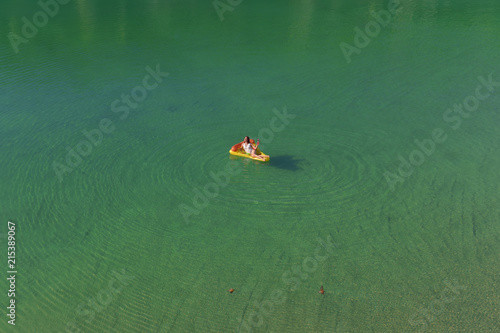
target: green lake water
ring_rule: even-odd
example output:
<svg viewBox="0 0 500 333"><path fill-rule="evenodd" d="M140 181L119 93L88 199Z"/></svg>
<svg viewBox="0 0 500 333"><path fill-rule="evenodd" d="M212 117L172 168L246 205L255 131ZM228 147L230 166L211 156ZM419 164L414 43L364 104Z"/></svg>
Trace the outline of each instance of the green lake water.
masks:
<svg viewBox="0 0 500 333"><path fill-rule="evenodd" d="M193 1L71 0L47 7L48 15L36 1L4 0L0 6L0 241L2 249L0 332L500 332L500 19L500 2L491 0L471 1L400 0L399 4L386 1L311 0L243 1ZM232 156L227 151L247 135L260 140L262 150L271 156L268 164ZM7 221L15 222L16 298L8 297ZM15 326L8 323L9 300L16 299Z"/></svg>

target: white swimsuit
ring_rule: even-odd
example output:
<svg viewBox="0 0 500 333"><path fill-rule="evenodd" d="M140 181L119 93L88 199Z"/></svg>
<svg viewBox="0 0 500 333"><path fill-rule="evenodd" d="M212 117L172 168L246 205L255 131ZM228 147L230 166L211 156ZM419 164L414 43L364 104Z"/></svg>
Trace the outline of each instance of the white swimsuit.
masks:
<svg viewBox="0 0 500 333"><path fill-rule="evenodd" d="M251 144L249 143L243 143L243 145L242 146L246 153L251 154L251 153L253 149Z"/></svg>

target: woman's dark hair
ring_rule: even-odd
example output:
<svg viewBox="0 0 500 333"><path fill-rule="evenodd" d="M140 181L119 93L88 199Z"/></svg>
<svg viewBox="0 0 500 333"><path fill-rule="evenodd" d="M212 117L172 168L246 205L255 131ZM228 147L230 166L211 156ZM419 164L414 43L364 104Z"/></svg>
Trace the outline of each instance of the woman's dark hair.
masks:
<svg viewBox="0 0 500 333"><path fill-rule="evenodd" d="M244 140L244 143L250 143L250 139L247 135Z"/></svg>

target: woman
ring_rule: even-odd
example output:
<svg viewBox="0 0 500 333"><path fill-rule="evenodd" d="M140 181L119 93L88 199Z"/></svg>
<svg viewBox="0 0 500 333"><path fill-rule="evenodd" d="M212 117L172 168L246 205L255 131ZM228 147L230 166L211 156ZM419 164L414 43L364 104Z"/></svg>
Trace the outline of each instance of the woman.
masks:
<svg viewBox="0 0 500 333"><path fill-rule="evenodd" d="M253 158L257 158L262 160L263 162L268 156L263 154L259 155L258 156L255 152L259 144L255 145L252 143L255 141L251 140L248 136L246 136L243 142L242 147L244 151L248 154L250 154Z"/></svg>

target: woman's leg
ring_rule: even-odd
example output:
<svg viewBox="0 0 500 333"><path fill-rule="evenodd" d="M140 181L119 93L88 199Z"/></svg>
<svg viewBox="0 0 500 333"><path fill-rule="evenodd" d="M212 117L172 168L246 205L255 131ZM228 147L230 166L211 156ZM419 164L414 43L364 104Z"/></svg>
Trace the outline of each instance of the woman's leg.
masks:
<svg viewBox="0 0 500 333"><path fill-rule="evenodd" d="M265 161L265 157L261 156L262 155L257 155L255 154L255 150L252 150L251 155L252 157L257 158L261 160Z"/></svg>
<svg viewBox="0 0 500 333"><path fill-rule="evenodd" d="M264 153L261 152L261 155L257 155L261 157L262 157L263 161L264 160L270 156L264 154Z"/></svg>

